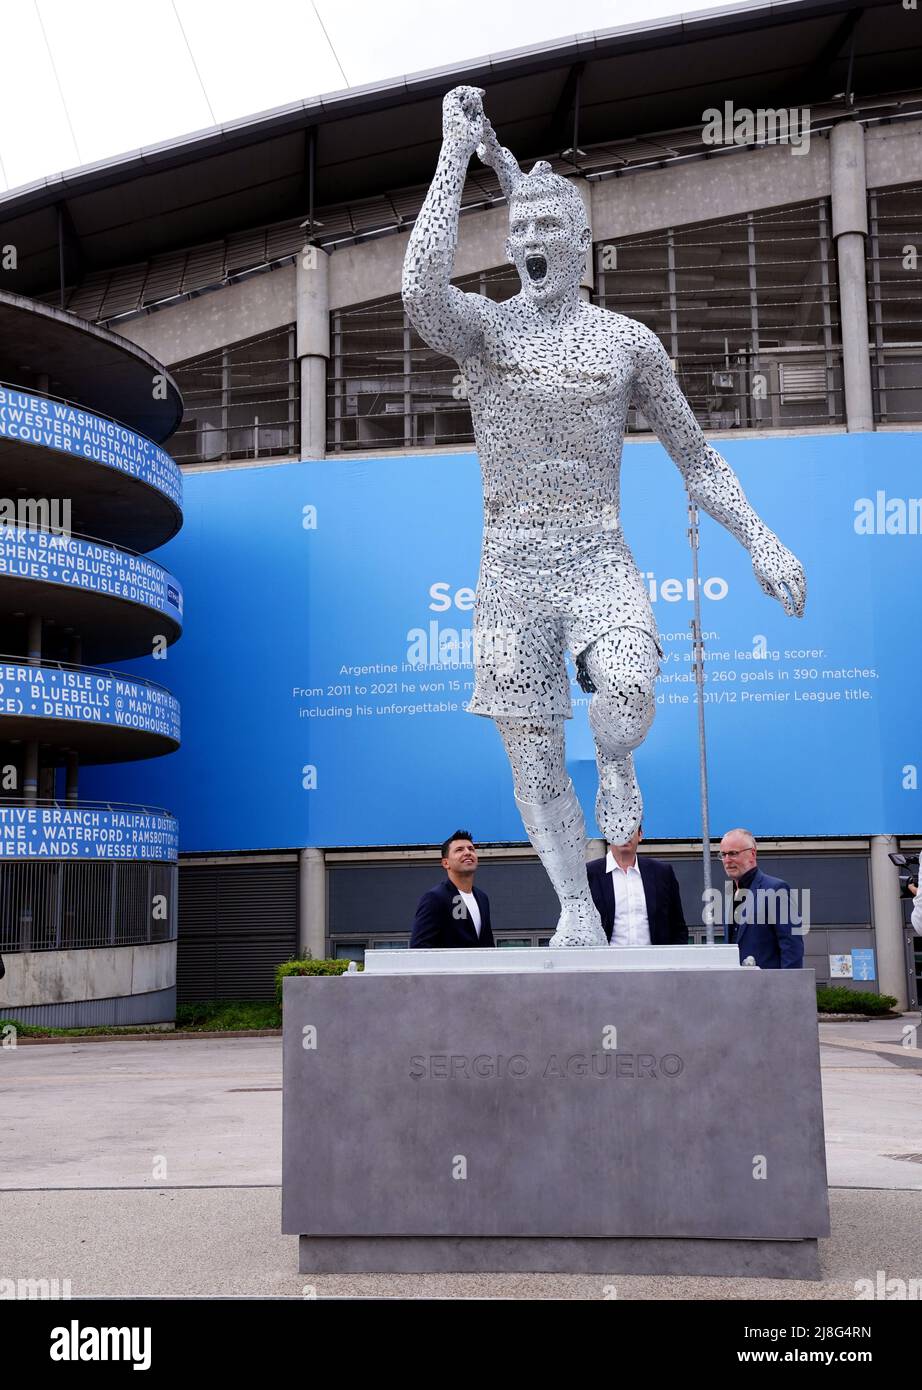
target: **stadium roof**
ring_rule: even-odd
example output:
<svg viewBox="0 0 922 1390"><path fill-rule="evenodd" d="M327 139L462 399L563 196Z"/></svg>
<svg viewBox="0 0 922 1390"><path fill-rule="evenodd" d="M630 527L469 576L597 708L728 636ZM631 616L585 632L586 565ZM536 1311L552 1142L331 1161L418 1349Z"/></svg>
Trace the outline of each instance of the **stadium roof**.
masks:
<svg viewBox="0 0 922 1390"><path fill-rule="evenodd" d="M64 295L66 306L90 318L108 319L156 300L156 284L150 286L152 260L197 247L210 263L198 272L201 283L213 283L292 251L312 210L321 242L409 224L434 166L440 138L440 103L445 91L462 82L486 89L485 107L502 140L523 161L550 157L558 169L598 177L700 151L701 114L708 106L821 106L829 122L869 111L885 119L921 109L922 24L896 0L770 0L590 33L299 102L41 180L0 197L0 245L16 245L19 268L4 275L4 289L57 300L59 285L78 286L118 267L138 267L139 284L105 307L103 289L89 307ZM493 172L474 170L474 197L484 204L500 198ZM175 270L164 274L164 298L174 293Z"/></svg>

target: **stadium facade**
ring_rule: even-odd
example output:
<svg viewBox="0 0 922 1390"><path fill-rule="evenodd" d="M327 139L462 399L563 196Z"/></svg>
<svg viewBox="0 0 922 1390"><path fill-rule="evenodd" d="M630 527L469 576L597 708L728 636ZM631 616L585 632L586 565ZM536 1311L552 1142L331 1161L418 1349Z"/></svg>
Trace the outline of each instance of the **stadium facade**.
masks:
<svg viewBox="0 0 922 1390"><path fill-rule="evenodd" d="M460 822L484 842L482 876L502 945L539 945L554 927L551 891L515 820L510 785L494 731L463 712L480 511L470 417L459 367L422 344L399 300L404 247L438 157L441 96L460 82L482 87L492 124L523 165L544 158L580 188L594 237L582 292L595 303L642 320L660 334L698 419L769 521L804 559L812 587L803 628L768 610L739 551L714 528L701 532L713 832L746 823L761 839L761 863L811 895L807 958L819 981L886 992L915 1007L917 965L891 852L922 845L916 700L922 488L913 480L922 409L922 27L901 3L782 0L587 35L293 105L16 190L0 200L0 244L18 251L0 289L166 367L171 399L186 408L166 446L185 478L185 529L161 558L186 584L185 638L165 664L130 666L148 678L165 668L184 705L183 749L166 759L92 771L84 782L100 801L162 802L180 817L178 998L268 997L275 964L301 951L344 956L407 941L416 898L437 871L433 847ZM675 864L696 940L701 887L695 710L686 659L692 595L682 486L638 411L632 411L626 452L625 525L654 600L667 655L656 722L639 766L647 800L647 847ZM471 161L454 282L500 300L518 291L504 251L507 211L493 172ZM102 503L84 522L88 535L148 549L168 539L162 528L106 524ZM589 810L593 767L579 707L571 747L574 779ZM4 922L4 954L40 954L18 919ZM98 647L102 658L140 655L126 622ZM126 428L140 424L128 403L111 398L105 410ZM26 612L8 568L0 577L10 612ZM6 652L33 661L32 648L10 632ZM99 408L91 386L59 393ZM46 928L41 951L66 944ZM170 1017L166 993L149 1016ZM120 760L113 730L104 760ZM51 617L57 590L39 594Z"/></svg>

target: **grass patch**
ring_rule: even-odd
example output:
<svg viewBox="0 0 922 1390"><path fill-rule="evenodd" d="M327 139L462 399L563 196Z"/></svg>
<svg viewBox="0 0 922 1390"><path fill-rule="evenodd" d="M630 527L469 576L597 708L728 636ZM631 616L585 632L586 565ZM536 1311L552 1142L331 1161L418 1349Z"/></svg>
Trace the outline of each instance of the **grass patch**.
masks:
<svg viewBox="0 0 922 1390"><path fill-rule="evenodd" d="M0 1043L2 1043L3 1029L14 1028L19 1036L28 1037L75 1037L101 1035L123 1036L128 1031L138 1033L161 1032L166 1030L152 1026L139 1025L131 1031L123 1027L103 1026L79 1028L57 1028L40 1025L27 1024L15 1019L0 1019Z"/></svg>
<svg viewBox="0 0 922 1390"><path fill-rule="evenodd" d="M237 1031L281 1028L281 1008L271 1001L228 1001L224 1000L178 1005L176 1013L176 1031ZM138 1025L132 1028L107 1026L76 1028L58 1028L24 1023L14 1019L0 1019L0 1044L6 1028L14 1028L19 1037L68 1037L109 1036L122 1037L156 1032L168 1035L170 1031L152 1026Z"/></svg>
<svg viewBox="0 0 922 1390"><path fill-rule="evenodd" d="M220 1000L178 1005L176 1012L176 1029L180 1031L241 1031L251 1029L276 1029L281 1027L281 1007L272 1001L246 1001Z"/></svg>

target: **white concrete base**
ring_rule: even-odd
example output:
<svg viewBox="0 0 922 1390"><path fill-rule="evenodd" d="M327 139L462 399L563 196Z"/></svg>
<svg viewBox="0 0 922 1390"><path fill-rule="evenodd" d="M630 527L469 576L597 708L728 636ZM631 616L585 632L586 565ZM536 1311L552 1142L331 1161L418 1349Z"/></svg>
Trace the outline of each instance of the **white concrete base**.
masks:
<svg viewBox="0 0 922 1390"><path fill-rule="evenodd" d="M665 971L740 970L739 952L736 945L715 945L672 945L621 947L521 948L488 948L373 950L366 953L364 975L469 974L524 973L538 971Z"/></svg>

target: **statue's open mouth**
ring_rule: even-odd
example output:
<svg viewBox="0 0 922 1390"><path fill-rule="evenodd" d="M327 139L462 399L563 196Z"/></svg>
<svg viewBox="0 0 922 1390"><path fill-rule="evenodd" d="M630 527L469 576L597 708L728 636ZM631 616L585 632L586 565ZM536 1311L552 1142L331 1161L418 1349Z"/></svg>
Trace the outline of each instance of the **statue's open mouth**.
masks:
<svg viewBox="0 0 922 1390"><path fill-rule="evenodd" d="M547 273L547 262L545 257L541 255L530 255L526 257L526 267L528 275L533 282L537 282L543 280Z"/></svg>

